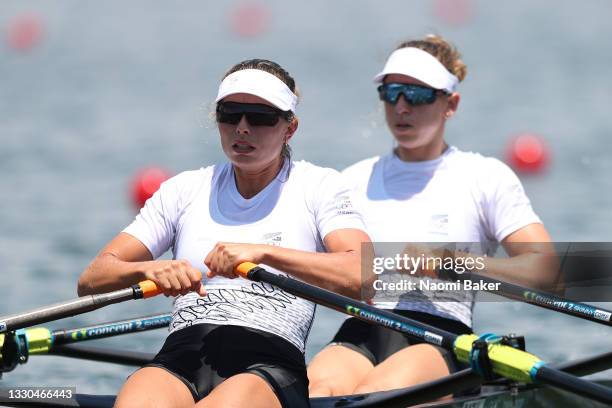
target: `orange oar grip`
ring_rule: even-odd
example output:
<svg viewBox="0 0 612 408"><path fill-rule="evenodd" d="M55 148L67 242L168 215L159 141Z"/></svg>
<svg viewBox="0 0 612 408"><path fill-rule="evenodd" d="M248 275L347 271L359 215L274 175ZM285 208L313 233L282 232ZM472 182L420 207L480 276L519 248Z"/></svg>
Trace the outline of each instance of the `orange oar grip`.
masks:
<svg viewBox="0 0 612 408"><path fill-rule="evenodd" d="M145 281L139 282L138 285L141 289L143 294L143 298L148 298L153 297L163 292L161 290L153 281L149 280Z"/></svg>
<svg viewBox="0 0 612 408"><path fill-rule="evenodd" d="M161 289L151 280L147 280L138 283L138 287L139 286L143 294L143 298L148 298L153 297L162 293ZM198 279L200 280L202 279L202 275L200 271L198 271Z"/></svg>
<svg viewBox="0 0 612 408"><path fill-rule="evenodd" d="M236 267L234 272L238 275L246 279L248 279L248 272L254 268L259 266L257 264L250 262L243 262Z"/></svg>

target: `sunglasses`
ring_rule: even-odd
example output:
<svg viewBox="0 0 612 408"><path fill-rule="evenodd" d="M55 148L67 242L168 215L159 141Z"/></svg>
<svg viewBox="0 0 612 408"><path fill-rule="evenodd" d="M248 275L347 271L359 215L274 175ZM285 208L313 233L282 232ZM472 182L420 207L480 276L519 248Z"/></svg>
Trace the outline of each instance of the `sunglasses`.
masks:
<svg viewBox="0 0 612 408"><path fill-rule="evenodd" d="M292 112L280 110L265 104L252 104L233 102L218 102L216 109L216 119L218 123L222 123L235 125L239 123L244 115L250 126L275 126L281 117L288 121L292 119Z"/></svg>
<svg viewBox="0 0 612 408"><path fill-rule="evenodd" d="M392 83L381 84L377 89L381 100L395 105L399 99L400 95L403 95L405 99L409 104L414 106L430 104L434 103L437 97L440 93L449 94L445 91L413 84Z"/></svg>

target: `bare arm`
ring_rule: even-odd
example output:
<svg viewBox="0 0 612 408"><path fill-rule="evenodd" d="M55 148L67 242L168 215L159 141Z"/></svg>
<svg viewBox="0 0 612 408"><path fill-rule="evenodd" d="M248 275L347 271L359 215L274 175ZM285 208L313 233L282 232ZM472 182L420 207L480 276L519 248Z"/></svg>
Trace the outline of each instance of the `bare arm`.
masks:
<svg viewBox="0 0 612 408"><path fill-rule="evenodd" d="M247 261L265 264L294 276L308 283L321 287L355 298L360 298L362 284L367 288L371 276L366 276L362 282L361 264L363 257L372 257L371 243L369 238L365 232L355 229L341 229L329 233L323 240L328 253L314 253L268 245L256 244L217 243L205 260L206 265L210 268L209 276L221 275L231 278L235 277L233 270L239 263ZM366 247L366 252L362 252L362 242ZM365 265L371 265L371 261L365 259Z"/></svg>
<svg viewBox="0 0 612 408"><path fill-rule="evenodd" d="M432 250L423 244L409 244L404 249L404 253L415 258L425 255L429 257L445 259L451 257L457 261L461 259L464 265L468 264L466 260L472 259L471 265L483 265L469 270L477 274L483 274L507 282L535 289L541 289L552 291L557 289L559 266L559 261L550 237L542 224L533 223L526 226L508 235L501 243L509 257L505 258L496 258L473 254L462 251L450 251L444 248L437 248ZM418 276L429 276L434 277L438 276L438 272L429 266L415 271Z"/></svg>
<svg viewBox="0 0 612 408"><path fill-rule="evenodd" d="M487 274L505 281L532 288L550 290L558 283L559 261L549 235L545 228L542 224L537 223L528 225L508 235L501 243L508 254L510 258L491 258L486 261Z"/></svg>
<svg viewBox="0 0 612 408"><path fill-rule="evenodd" d="M200 277L200 272L184 260L164 260L154 261L150 252L137 238L125 233L120 233L104 247L80 276L77 289L79 296L97 293L101 293L124 288L147 279L154 281L166 296L175 296L179 294L184 294L191 290L196 290L201 294L205 294Z"/></svg>
<svg viewBox="0 0 612 408"><path fill-rule="evenodd" d="M483 274L503 281L535 289L554 291L558 280L559 266L558 258L548 233L542 224L534 223L526 226L512 233L502 240L501 244L508 254L508 258L479 257L484 265ZM454 253L454 257L475 258L474 254L467 254L459 251ZM472 272L481 273L477 269Z"/></svg>

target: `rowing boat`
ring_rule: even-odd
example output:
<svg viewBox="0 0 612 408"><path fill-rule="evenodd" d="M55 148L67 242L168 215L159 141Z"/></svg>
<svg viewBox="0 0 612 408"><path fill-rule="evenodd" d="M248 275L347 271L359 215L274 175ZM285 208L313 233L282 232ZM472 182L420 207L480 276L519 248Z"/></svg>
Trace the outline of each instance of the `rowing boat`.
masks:
<svg viewBox="0 0 612 408"><path fill-rule="evenodd" d="M312 408L351 407L406 407L411 406L434 407L524 407L557 406L603 407L612 405L612 383L586 381L578 377L612 368L612 352L579 361L553 366L507 342L500 342L497 336L455 335L304 283L285 276L272 274L253 264L244 263L236 272L248 279L266 282L296 295L375 324L381 324L427 342L451 349L457 358L472 367L438 380L403 389L375 393L311 399ZM133 287L101 295L92 295L13 316L0 317L0 373L11 371L19 364L25 363L30 355L52 354L132 365L143 365L153 357L149 354L81 347L70 343L168 326L170 319L168 314L152 316L76 329L51 331L44 328L28 328L32 325L82 313L125 300L151 297L160 292L152 282L142 282ZM0 406L55 407L111 407L116 396L104 395L73 394L70 399L26 399L17 401L4 394L0 384ZM465 390L479 390L469 394ZM575 316L591 320L586 316Z"/></svg>
<svg viewBox="0 0 612 408"><path fill-rule="evenodd" d="M326 398L311 398L311 407L316 408L347 407L398 407L415 406L442 407L498 407L565 406L604 406L573 395L552 389L508 382L499 381L482 386L478 393L458 395L449 400L426 403L460 388L476 388L480 382L480 378L468 369L445 378L415 387L385 392ZM28 357L47 354L137 366L144 365L152 359L153 354L130 351L112 350L75 344L90 340L167 327L171 320L171 314L158 314L131 319L111 322L81 328L49 330L40 327L31 329L18 330L14 339L22 344L21 353L14 356L14 360L27 361ZM69 400L41 400L31 399L17 403L9 399L7 395L3 395L0 387L0 405L10 406L83 407L111 407L116 396L108 395L99 395L77 394ZM577 375L585 375L604 370L612 366L612 352L603 355L566 364L560 368ZM0 339L0 346L4 350L8 349L6 342ZM3 361L0 357L0 362L9 364L6 353Z"/></svg>
<svg viewBox="0 0 612 408"><path fill-rule="evenodd" d="M350 408L380 407L378 408L406 407L455 408L501 408L574 407L591 407L596 408L609 406L553 388L543 388L532 386L502 384L504 385L484 385L478 393L470 395L458 396L445 400L413 404L409 398L405 396L408 389L404 389L391 391L338 397L314 398L310 400L311 408L333 408L337 407ZM111 408L115 401L115 396L109 395L76 394L69 400L33 400L16 402L0 396L0 406L15 407L50 407L61 408L70 407L93 408ZM402 397L400 401L395 401L391 398L397 395ZM605 386L611 386L612 382L602 382Z"/></svg>

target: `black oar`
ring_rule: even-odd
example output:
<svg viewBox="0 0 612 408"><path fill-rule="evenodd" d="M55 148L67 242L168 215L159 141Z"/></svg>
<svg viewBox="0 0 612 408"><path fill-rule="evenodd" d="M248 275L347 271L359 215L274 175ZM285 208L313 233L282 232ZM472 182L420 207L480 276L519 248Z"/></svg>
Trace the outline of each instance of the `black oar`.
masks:
<svg viewBox="0 0 612 408"><path fill-rule="evenodd" d="M492 371L500 376L524 383L541 383L555 386L612 405L612 390L598 384L583 380L549 367L536 356L498 342L492 342L491 336L480 338L474 334L464 335L457 335L375 307L285 276L271 273L252 263L247 262L239 265L236 271L240 276L251 280L269 283L297 296L301 297L368 322L385 326L418 339L453 351L460 362L474 363L476 354L487 353ZM473 354L473 344L477 341L487 347ZM479 365L474 365L478 372L485 370Z"/></svg>
<svg viewBox="0 0 612 408"><path fill-rule="evenodd" d="M32 326L38 324L73 316L95 310L108 305L134 299L139 299L152 297L161 293L154 282L147 280L134 285L128 288L102 294L90 295L78 298L68 301L35 309L28 312L7 316L0 316L0 333L11 331Z"/></svg>
<svg viewBox="0 0 612 408"><path fill-rule="evenodd" d="M545 292L537 291L495 279L487 276L472 273L467 275L456 274L457 280L471 280L474 282L482 281L486 290L491 293L497 294L505 297L559 312L609 326L612 326L612 312L605 309L578 302L571 301ZM494 287L498 289L491 289Z"/></svg>
<svg viewBox="0 0 612 408"><path fill-rule="evenodd" d="M14 332L6 334L0 334L0 372L7 372L15 368L18 363L24 364L30 355L43 354L56 354L74 356L97 360L113 362L130 361L128 355L127 360L121 360L114 356L113 351L96 350L92 351L88 349L65 347L70 343L102 338L160 328L168 326L171 320L171 314L160 314L126 320L110 322L79 328L50 330L43 327L20 329ZM109 355L105 360L105 353ZM137 359L133 361L140 361L143 359Z"/></svg>
<svg viewBox="0 0 612 408"><path fill-rule="evenodd" d="M583 376L592 374L607 370L612 368L612 352L609 351L595 356L587 357L569 362L555 364L554 367L565 372L578 376Z"/></svg>
<svg viewBox="0 0 612 408"><path fill-rule="evenodd" d="M155 355L154 353L139 352L132 350L123 350L95 347L86 347L75 344L65 344L53 348L49 353L53 355L110 363L133 366L142 366L151 362Z"/></svg>
<svg viewBox="0 0 612 408"><path fill-rule="evenodd" d="M126 320L108 322L95 325L78 328L68 329L58 329L51 331L46 336L53 347L64 344L109 337L125 334L167 327L172 319L172 315L168 313L160 314L134 318ZM27 337L32 338L28 334L32 331L44 328L35 328L33 329L23 329Z"/></svg>
<svg viewBox="0 0 612 408"><path fill-rule="evenodd" d="M311 398L311 408L328 408L340 400L343 407L349 408L400 408L429 402L444 396L480 386L483 382L482 377L474 373L472 369L468 368L438 379L406 388L380 392L331 397ZM563 363L554 367L560 370L578 376L585 376L612 368L612 351L599 355ZM488 384L499 389L509 383L507 379L500 379ZM537 387L531 384L520 388L522 391L528 387Z"/></svg>

